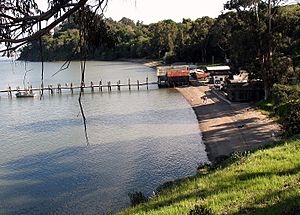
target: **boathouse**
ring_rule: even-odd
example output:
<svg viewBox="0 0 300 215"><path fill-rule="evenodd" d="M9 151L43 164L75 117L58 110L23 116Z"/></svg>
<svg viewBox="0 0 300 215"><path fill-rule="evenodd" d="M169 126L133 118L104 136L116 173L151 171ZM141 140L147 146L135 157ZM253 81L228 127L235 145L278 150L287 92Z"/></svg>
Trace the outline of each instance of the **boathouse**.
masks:
<svg viewBox="0 0 300 215"><path fill-rule="evenodd" d="M226 79L230 76L231 72L230 67L228 66L209 66L204 68L205 72L210 74L209 82L213 84L219 83L222 84L225 82L225 78Z"/></svg>
<svg viewBox="0 0 300 215"><path fill-rule="evenodd" d="M166 74L167 81L167 85L168 87L183 86L187 86L189 85L189 81L190 75L188 71L184 70L182 71L168 71Z"/></svg>
<svg viewBox="0 0 300 215"><path fill-rule="evenodd" d="M157 67L156 72L157 72L158 84L159 87L168 87L173 86L173 82L177 84L176 86L178 86L181 82L185 82L183 76L182 77L180 73L179 76L179 78L176 78L175 73L173 74L169 73L169 79L167 76L167 72L183 72L185 73L189 71L189 66L185 65L177 65L173 66L163 66ZM180 83L177 83L177 79L179 82ZM171 81L172 85L170 83Z"/></svg>

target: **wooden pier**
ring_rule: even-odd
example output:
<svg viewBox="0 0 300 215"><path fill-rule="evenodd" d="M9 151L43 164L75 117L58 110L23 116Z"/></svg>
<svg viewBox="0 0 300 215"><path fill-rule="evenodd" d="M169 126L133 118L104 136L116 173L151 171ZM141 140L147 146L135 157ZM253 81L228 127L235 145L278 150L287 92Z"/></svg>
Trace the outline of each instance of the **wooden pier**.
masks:
<svg viewBox="0 0 300 215"><path fill-rule="evenodd" d="M64 93L63 92L63 91L72 93L73 94L75 90L79 90L84 93L85 89L89 89L91 93L96 92L94 91L98 89L99 92L107 91L108 92L112 92L113 89L120 91L125 88L130 91L134 88L133 87L137 90L140 90L140 87L146 87L147 91L148 90L150 85L158 85L158 82L149 82L147 77L145 82L140 82L138 79L134 84L129 78L127 83L122 84L120 80L115 84L114 84L110 81L104 84L102 80L100 80L96 85L92 80L87 86L84 82L80 85L74 85L73 83L67 84L62 85L62 84L53 85L49 85L46 87L33 88L31 85L30 87L23 89L20 88L12 89L9 85L8 89L2 90L0 90L0 93L7 93L9 97L12 97L13 92L39 92L39 95L40 93L48 91L49 95L60 94Z"/></svg>

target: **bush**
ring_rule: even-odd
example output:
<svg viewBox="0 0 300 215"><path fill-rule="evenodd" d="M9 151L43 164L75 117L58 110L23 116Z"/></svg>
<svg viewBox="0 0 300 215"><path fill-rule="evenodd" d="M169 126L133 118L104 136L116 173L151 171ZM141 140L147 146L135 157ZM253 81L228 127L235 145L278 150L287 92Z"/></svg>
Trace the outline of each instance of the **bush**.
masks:
<svg viewBox="0 0 300 215"><path fill-rule="evenodd" d="M280 122L283 126L285 133L287 136L291 136L295 134L299 134L300 132L300 99L296 100L294 100L287 103L286 103L284 107L281 111Z"/></svg>
<svg viewBox="0 0 300 215"><path fill-rule="evenodd" d="M281 105L292 100L296 100L300 98L300 85L284 85L276 84L273 86L272 93L272 98L276 107L276 105Z"/></svg>
<svg viewBox="0 0 300 215"><path fill-rule="evenodd" d="M163 59L166 64L170 64L174 62L176 62L176 54L174 52L170 51L168 52L166 52L164 58Z"/></svg>
<svg viewBox="0 0 300 215"><path fill-rule="evenodd" d="M131 205L131 206L135 206L142 203L146 202L148 200L142 192L132 192L134 193L129 193L128 195L130 199Z"/></svg>
<svg viewBox="0 0 300 215"><path fill-rule="evenodd" d="M272 91L272 96L274 104L274 111L277 116L279 116L279 120L281 124L282 124L286 135L288 136L300 133L300 85L283 85L275 84Z"/></svg>

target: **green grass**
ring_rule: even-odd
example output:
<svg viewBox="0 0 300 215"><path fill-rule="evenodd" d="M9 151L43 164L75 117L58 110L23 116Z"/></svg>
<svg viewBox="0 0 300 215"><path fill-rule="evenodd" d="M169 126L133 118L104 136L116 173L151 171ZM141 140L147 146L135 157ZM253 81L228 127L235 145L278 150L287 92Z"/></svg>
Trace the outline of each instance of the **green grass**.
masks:
<svg viewBox="0 0 300 215"><path fill-rule="evenodd" d="M273 107L274 109L274 105L272 101L270 100L262 100L257 103L256 104L256 108L262 112L264 114L268 115L272 115L274 114Z"/></svg>
<svg viewBox="0 0 300 215"><path fill-rule="evenodd" d="M147 202L121 212L122 215L131 214L168 214L172 215L177 214L189 214L190 210L195 208L195 204L209 210L214 214L290 214L292 210L300 210L300 135L290 139L282 141L271 147L242 155L237 154L226 160L219 165L207 170L202 170L198 175L181 180L175 183L168 188L163 189L158 195Z"/></svg>

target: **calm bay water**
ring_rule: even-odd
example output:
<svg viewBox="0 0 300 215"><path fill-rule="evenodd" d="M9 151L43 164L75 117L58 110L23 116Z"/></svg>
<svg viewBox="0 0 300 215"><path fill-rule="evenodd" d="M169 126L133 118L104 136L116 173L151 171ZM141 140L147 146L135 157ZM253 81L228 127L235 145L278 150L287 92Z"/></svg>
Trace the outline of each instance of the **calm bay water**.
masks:
<svg viewBox="0 0 300 215"><path fill-rule="evenodd" d="M87 89L82 99L87 119L90 144L87 146L85 141L82 120L79 114L78 93L49 96L47 91L42 101L38 98L18 99L14 98L9 99L6 94L1 94L0 109L0 214L101 214L110 210L117 211L129 205L128 192L141 191L148 196L162 183L178 178L195 174L197 165L207 160L204 146L201 142L201 135L199 131L197 121L193 111L183 97L173 89L159 89L152 85L148 92L143 86L140 91L134 89L130 92L127 90L99 93L97 88L93 94ZM143 81L148 76L150 81L156 81L155 71L142 65L124 62L94 62L87 63L86 83L92 81L96 84L101 78L105 84L108 80L115 83L120 79L124 84L130 77L133 83L137 80ZM5 61L0 61L0 89L6 89L8 84L14 88L18 86L22 87L24 74L27 70L25 85L30 84L37 87L40 83L40 63L28 63L25 71L25 64L21 62L13 63ZM45 63L45 85L70 82L79 83L80 73L78 62L72 63L69 68L52 77L63 62Z"/></svg>

